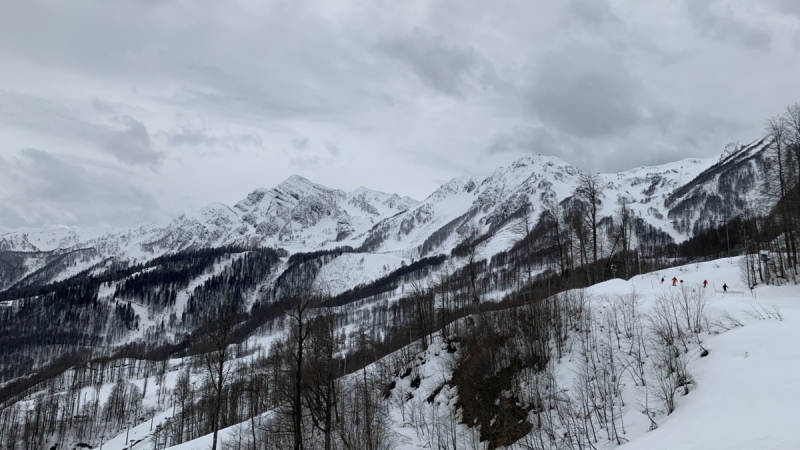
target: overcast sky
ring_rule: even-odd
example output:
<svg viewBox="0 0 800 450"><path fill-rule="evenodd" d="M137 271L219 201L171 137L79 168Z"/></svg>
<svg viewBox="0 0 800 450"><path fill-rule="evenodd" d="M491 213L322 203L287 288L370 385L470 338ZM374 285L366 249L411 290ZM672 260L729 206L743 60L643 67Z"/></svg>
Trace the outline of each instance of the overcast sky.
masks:
<svg viewBox="0 0 800 450"><path fill-rule="evenodd" d="M257 187L271 187L295 173L327 186L349 190L360 186L422 198L453 176L489 172L520 157L539 153L557 156L585 170L617 171L690 157L714 156L730 141L748 142L761 136L764 121L800 98L800 0L659 0L585 0L263 1L134 0L120 1L7 0L0 3L0 227L67 225L127 225L142 221L160 221L215 201L232 204Z"/></svg>

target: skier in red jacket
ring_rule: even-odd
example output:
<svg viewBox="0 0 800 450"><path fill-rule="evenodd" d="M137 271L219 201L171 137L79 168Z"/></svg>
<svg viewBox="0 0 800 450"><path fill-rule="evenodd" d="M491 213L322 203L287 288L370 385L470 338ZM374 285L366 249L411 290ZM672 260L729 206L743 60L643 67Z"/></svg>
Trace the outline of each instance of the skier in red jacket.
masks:
<svg viewBox="0 0 800 450"><path fill-rule="evenodd" d="M677 277L673 277L672 282L672 286L676 286L678 284L676 284L678 280Z"/></svg>
<svg viewBox="0 0 800 450"><path fill-rule="evenodd" d="M703 283L703 288L706 288L708 282L706 281L708 280L704 280Z"/></svg>

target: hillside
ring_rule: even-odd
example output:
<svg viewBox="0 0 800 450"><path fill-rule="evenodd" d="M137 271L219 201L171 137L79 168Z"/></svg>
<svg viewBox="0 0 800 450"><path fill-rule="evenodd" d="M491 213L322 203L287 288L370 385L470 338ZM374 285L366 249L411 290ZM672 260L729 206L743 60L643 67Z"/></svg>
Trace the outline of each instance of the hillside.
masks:
<svg viewBox="0 0 800 450"><path fill-rule="evenodd" d="M658 296L681 288L658 284L661 277L679 276L687 289L702 290L702 280L709 280L705 313L710 328L700 332L686 355L690 378L688 394L679 393L675 400L675 411L668 416L654 393L648 393L649 402L645 404L645 391L628 367L620 372L620 399L618 425L623 448L692 449L708 448L735 449L767 448L788 449L800 446L800 439L795 432L793 411L800 392L794 375L800 362L800 351L794 343L800 336L800 303L798 286L765 286L744 293L738 282L737 260L726 259L679 267L636 277L628 281L612 280L595 285L583 292L597 321L607 312L608 302L628 295L635 290L639 297L638 310L648 324ZM485 448L472 440L477 437L476 430L457 423L452 407L458 396L441 384L450 380L455 355L448 352L444 343L437 339L419 357L410 376L396 378L387 411L398 449L409 450L421 448L453 448L451 438L454 425L458 436L454 448ZM551 373L563 396L574 398L578 393L581 353L579 339L573 335L572 350L551 361L545 372ZM130 437L145 449L152 443L149 421L130 430ZM229 446L247 438L244 424L223 429L220 436ZM189 450L209 447L212 436L204 436L170 448ZM173 360L164 385L171 390L184 361ZM125 449L125 432L105 442L103 449ZM525 442L535 445L535 429L510 448L528 448ZM156 425L171 417L172 411L164 411L153 418ZM614 444L603 438L593 444L598 448L613 448ZM735 293L723 294L719 286L726 282ZM367 367L367 371L379 372L383 360ZM156 392L146 397L146 402L157 403ZM532 410L527 418L536 424L537 414ZM418 388L409 385L417 375L420 380ZM781 315L769 317L763 311L776 311ZM654 423L642 412L646 406ZM142 388L144 380L131 380ZM741 326L732 326L730 319L740 322ZM267 421L272 413L267 412L261 418ZM709 351L707 356L701 356L701 349ZM762 311L761 316L754 316L754 311ZM628 351L618 350L623 357ZM565 448L554 443L552 448Z"/></svg>

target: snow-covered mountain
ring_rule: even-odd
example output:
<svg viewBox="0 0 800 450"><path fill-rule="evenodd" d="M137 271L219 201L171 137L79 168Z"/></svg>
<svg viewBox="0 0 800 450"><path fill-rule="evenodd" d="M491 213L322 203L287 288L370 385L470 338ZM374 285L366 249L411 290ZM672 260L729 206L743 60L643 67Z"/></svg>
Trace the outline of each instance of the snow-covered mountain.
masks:
<svg viewBox="0 0 800 450"><path fill-rule="evenodd" d="M62 279L110 258L116 261L142 262L170 252L233 245L286 248L290 253L305 252L347 245L369 253L389 253L412 259L435 253L448 253L460 239L457 230L467 224L474 224L481 232L491 234L488 253L506 250L511 244L507 232L509 219L528 201L537 215L546 205L565 204L572 195L583 171L555 157L539 155L522 158L485 176L459 177L447 182L422 201L361 187L351 192L328 188L296 175L269 189L259 187L233 206L213 203L195 212L179 216L166 225L142 224L128 229L62 228L43 230L17 230L0 236L0 289L34 281L30 276L58 259L62 268L35 278L37 283ZM764 159L765 141L726 150L719 158L690 159L613 174L598 174L603 188L601 216L611 216L623 200L636 216L680 241L742 211L756 194ZM73 254L68 264L61 260L68 254Z"/></svg>
<svg viewBox="0 0 800 450"><path fill-rule="evenodd" d="M720 156L716 162L697 176L673 190L665 199L664 204L668 211L669 219L676 221L676 229L687 235L692 235L717 224L721 220L732 218L746 209L759 210L773 207L770 203L757 202L764 169L767 162L764 150L769 143L765 138L748 145L730 147Z"/></svg>
<svg viewBox="0 0 800 450"><path fill-rule="evenodd" d="M439 188L426 199L404 212L383 221L370 231L368 239L370 251L399 251L418 256L434 251L436 246L446 252L460 239L455 230L468 223L475 223L483 233L499 231L507 224L507 220L527 201L536 215L545 205L562 203L572 196L583 171L555 157L538 155L519 159L507 167L498 168L487 177L463 177L454 179ZM716 224L718 220L735 216L747 206L746 197L755 197L764 157L764 141L759 141L722 158L691 158L658 166L642 167L615 174L598 174L603 188L601 216L612 216L623 200L638 218L670 234L678 243ZM501 251L508 247L501 233L496 233L496 244L489 247Z"/></svg>
<svg viewBox="0 0 800 450"><path fill-rule="evenodd" d="M321 186L297 175L293 175L272 189L258 188L232 207L218 203L211 204L194 213L181 215L165 227L156 229L140 245L143 251L158 254L193 247L197 248L237 244L264 246L282 246L299 251L333 245L354 233L362 233L384 218L401 212L418 203L411 198L371 190L361 187L350 193Z"/></svg>
<svg viewBox="0 0 800 450"><path fill-rule="evenodd" d="M66 228L17 230L0 236L0 288L4 288L43 268L53 260L76 251L91 250L90 255L70 265L71 271L52 271L46 279L37 279L37 282L60 280L112 257L115 261L142 262L167 253L184 250L236 245L268 247L283 247L292 252L304 251L341 245L342 241L353 235L363 234L379 221L414 206L418 202L408 197L376 191L361 187L351 192L327 188L294 174L272 189L258 188L232 207L218 203L212 203L197 211L179 216L166 225L144 224L124 229Z"/></svg>

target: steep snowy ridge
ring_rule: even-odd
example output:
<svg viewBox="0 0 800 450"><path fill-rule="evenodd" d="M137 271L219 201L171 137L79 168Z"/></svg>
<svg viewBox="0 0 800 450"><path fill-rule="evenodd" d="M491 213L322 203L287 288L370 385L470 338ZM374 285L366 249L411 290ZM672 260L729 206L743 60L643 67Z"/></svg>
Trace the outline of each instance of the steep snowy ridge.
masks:
<svg viewBox="0 0 800 450"><path fill-rule="evenodd" d="M421 247L433 234L445 227L457 228L469 222L475 223L482 228L490 228L518 210L525 201L531 201L535 211L542 198L534 196L540 191L550 191L555 187L562 195L561 200L571 194L572 184L564 184L565 176L576 178L580 173L578 169L554 157L534 156L517 160L507 168L500 167L487 177L458 177L443 185L422 202L405 212L389 219L370 232L374 235L380 233L380 245L375 249L381 251L401 251L413 256L420 256ZM450 231L449 238L438 245L444 248L455 245L458 235ZM549 193L544 196L558 196Z"/></svg>
<svg viewBox="0 0 800 450"><path fill-rule="evenodd" d="M507 220L527 202L532 206L534 214L538 214L545 206L564 202L572 196L583 171L555 157L538 155L519 159L506 168L500 167L487 177L456 178L441 187L420 204L397 216L386 220L371 232L380 244L371 251L399 251L414 255L415 250L422 253L421 247L431 235L446 226L460 227L472 222L483 232L495 232L507 225ZM616 174L599 174L604 189L601 216L612 216L622 200L640 217L653 226L672 233L675 239L682 240L688 237L674 230L664 204L664 199L688 180L692 180L715 163L716 158L698 159L694 158L657 166L638 168ZM447 250L459 239L456 233L450 231L449 238L440 241L439 246ZM457 225L451 222L460 217L464 218ZM502 247L492 246L499 251Z"/></svg>
<svg viewBox="0 0 800 450"><path fill-rule="evenodd" d="M32 252L39 251L39 249L28 241L28 237L27 234L18 235L14 234L10 234L0 238L0 251L13 251Z"/></svg>
<svg viewBox="0 0 800 450"><path fill-rule="evenodd" d="M767 160L766 150L769 144L765 138L722 154L718 161L675 190L667 196L664 204L668 211L668 217L678 231L690 236L710 227L721 221L735 216L748 208L754 208L759 195L758 189ZM761 203L760 206L769 208L773 205Z"/></svg>
<svg viewBox="0 0 800 450"><path fill-rule="evenodd" d="M530 203L536 216L548 205L567 204L584 172L556 157L538 155L522 158L485 176L466 176L451 179L422 201L360 187L351 192L328 188L294 174L273 188L257 188L232 207L215 202L195 212L179 216L165 226L145 224L129 229L63 228L44 230L17 230L0 236L0 252L46 253L59 254L78 248L92 248L96 253L94 258L80 260L71 271L88 268L108 258L131 262L142 262L170 252L228 245L283 247L291 253L311 251L345 245L375 253L393 252L404 258L417 258L433 252L447 253L461 240L458 231L468 224L476 226L481 232L499 236L491 251L503 251L510 245L503 232L523 204ZM615 174L598 174L604 187L600 216L612 216L623 201L636 216L680 241L744 210L755 193L765 159L765 140L726 151L718 158L688 159L658 166L638 168ZM11 270L6 262L0 287L7 287L41 267L31 263Z"/></svg>

